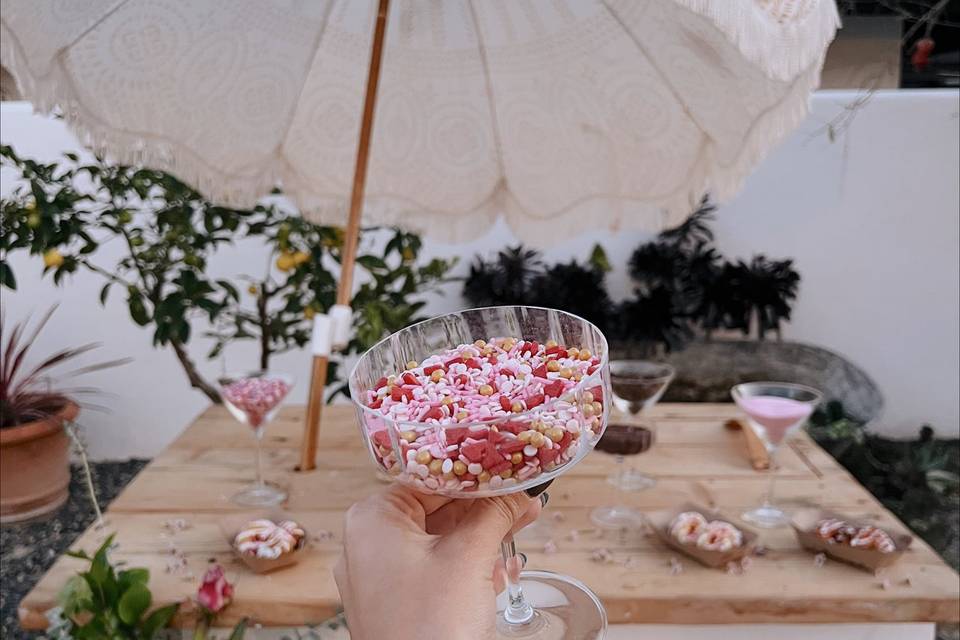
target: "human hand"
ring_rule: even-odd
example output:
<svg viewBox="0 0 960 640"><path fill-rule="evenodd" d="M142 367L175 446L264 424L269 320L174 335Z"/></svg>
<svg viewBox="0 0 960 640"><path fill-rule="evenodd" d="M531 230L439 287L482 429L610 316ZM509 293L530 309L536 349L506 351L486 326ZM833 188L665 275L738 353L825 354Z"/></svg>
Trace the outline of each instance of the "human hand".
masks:
<svg viewBox="0 0 960 640"><path fill-rule="evenodd" d="M495 628L495 594L505 587L505 575L498 547L503 538L534 521L541 511L541 500L519 493L494 498L458 499L421 494L397 484L352 506L346 514L343 553L333 570L352 640L448 638L474 639L493 637Z"/></svg>

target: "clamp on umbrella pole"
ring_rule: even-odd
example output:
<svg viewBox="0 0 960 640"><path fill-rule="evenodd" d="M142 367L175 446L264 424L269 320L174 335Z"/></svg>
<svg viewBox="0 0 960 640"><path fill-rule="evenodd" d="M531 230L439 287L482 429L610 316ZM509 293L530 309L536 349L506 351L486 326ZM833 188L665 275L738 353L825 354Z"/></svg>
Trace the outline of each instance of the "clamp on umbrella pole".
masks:
<svg viewBox="0 0 960 640"><path fill-rule="evenodd" d="M307 471L316 468L316 458L319 427L324 399L324 391L331 348L342 349L349 340L351 312L350 305L354 267L356 258L371 139L389 4L389 0L380 0L375 23L351 197L349 214L341 257L341 271L335 304L331 309L329 315L319 314L315 317L312 342L313 362L300 459L299 471Z"/></svg>

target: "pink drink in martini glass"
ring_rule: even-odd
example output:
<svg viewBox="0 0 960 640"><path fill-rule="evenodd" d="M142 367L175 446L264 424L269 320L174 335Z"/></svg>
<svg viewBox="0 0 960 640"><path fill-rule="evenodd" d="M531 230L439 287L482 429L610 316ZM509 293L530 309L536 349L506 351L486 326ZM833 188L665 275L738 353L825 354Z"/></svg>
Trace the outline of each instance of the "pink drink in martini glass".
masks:
<svg viewBox="0 0 960 640"><path fill-rule="evenodd" d="M778 449L789 433L801 427L822 399L820 391L799 384L775 382L757 382L737 385L732 388L731 394L739 407L747 415L749 425L764 441L770 454L770 484L762 505L743 514L743 519L759 527L770 528L784 526L790 520L785 512L773 504L773 495L776 476L776 456Z"/></svg>
<svg viewBox="0 0 960 640"><path fill-rule="evenodd" d="M813 405L788 398L773 396L744 397L739 403L740 408L746 413L748 417L760 427L765 438L772 446L779 446L789 431L798 426L809 417L813 410Z"/></svg>
<svg viewBox="0 0 960 640"><path fill-rule="evenodd" d="M258 371L233 375L224 375L219 379L220 393L225 405L231 414L241 423L250 427L256 439L256 479L254 483L231 497L232 501L238 504L249 506L270 506L282 503L287 497L287 492L273 483L264 480L262 469L262 450L261 443L266 426L272 421L293 385L293 378L284 374L263 371Z"/></svg>

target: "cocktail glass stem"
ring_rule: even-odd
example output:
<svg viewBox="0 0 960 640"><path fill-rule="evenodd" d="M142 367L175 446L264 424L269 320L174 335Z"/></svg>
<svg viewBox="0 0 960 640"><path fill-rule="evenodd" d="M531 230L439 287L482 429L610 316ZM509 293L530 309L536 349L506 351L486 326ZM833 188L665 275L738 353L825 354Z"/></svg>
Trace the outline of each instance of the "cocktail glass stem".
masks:
<svg viewBox="0 0 960 640"><path fill-rule="evenodd" d="M501 542L501 552L504 562L507 584L508 604L503 613L506 622L512 624L527 624L534 618L535 612L534 608L525 601L522 589L519 580L519 574L521 566L521 562L516 553L516 548L513 536L511 534Z"/></svg>
<svg viewBox="0 0 960 640"><path fill-rule="evenodd" d="M774 507L774 500L776 481L778 474L777 453L778 449L775 448L770 451L769 481L767 491L764 497L763 504L764 507Z"/></svg>
<svg viewBox="0 0 960 640"><path fill-rule="evenodd" d="M262 443L263 431L261 427L255 430L256 446L256 486L260 488L264 486L262 467Z"/></svg>

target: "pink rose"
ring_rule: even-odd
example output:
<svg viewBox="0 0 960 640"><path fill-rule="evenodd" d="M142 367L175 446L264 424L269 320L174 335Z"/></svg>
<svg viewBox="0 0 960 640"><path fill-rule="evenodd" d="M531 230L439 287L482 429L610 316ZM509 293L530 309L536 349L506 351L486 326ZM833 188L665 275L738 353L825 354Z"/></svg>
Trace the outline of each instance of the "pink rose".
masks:
<svg viewBox="0 0 960 640"><path fill-rule="evenodd" d="M217 613L230 603L234 590L233 586L226 580L223 569L220 565L213 565L206 572L197 593L197 603L211 613Z"/></svg>

